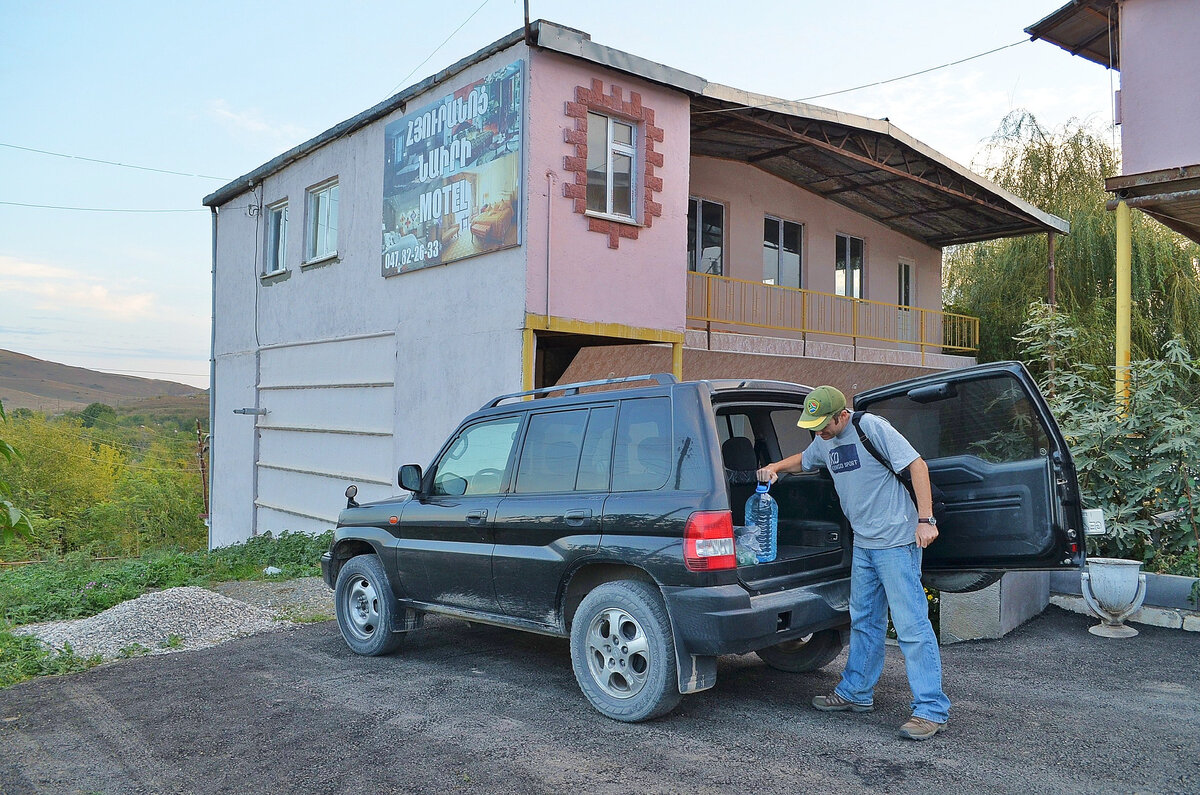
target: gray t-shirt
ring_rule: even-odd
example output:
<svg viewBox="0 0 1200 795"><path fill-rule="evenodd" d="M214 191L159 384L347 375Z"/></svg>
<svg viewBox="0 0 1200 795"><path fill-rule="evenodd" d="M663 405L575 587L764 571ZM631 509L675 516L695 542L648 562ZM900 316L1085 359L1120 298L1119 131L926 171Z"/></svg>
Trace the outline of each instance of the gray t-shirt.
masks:
<svg viewBox="0 0 1200 795"><path fill-rule="evenodd" d="M831 473L842 508L853 529L855 546L870 549L883 549L901 546L914 542L917 519L917 510L907 491L896 476L875 459L860 442L852 422L848 422L841 434L828 441L817 436L803 454L804 471L812 471L823 467ZM890 461L896 472L906 469L919 455L909 442L884 419L865 412L860 419L861 428L881 455Z"/></svg>

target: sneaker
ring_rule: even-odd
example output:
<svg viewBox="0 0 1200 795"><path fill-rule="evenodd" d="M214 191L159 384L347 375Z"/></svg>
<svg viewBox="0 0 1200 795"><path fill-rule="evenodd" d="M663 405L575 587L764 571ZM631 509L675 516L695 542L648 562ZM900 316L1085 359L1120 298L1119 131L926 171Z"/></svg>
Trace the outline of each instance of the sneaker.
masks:
<svg viewBox="0 0 1200 795"><path fill-rule="evenodd" d="M899 729L900 736L913 740L920 741L928 739L944 729L945 723L939 723L915 716L913 716L904 724Z"/></svg>
<svg viewBox="0 0 1200 795"><path fill-rule="evenodd" d="M863 704L847 701L835 692L828 695L817 696L813 699L812 704L817 710L824 711L839 711L868 712L873 711L873 704Z"/></svg>

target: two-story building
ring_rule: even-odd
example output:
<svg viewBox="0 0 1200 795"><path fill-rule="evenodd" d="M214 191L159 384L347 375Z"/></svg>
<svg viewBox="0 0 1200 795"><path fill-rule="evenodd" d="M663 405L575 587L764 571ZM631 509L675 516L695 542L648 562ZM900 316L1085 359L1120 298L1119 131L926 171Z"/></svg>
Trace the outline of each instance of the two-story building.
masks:
<svg viewBox="0 0 1200 795"><path fill-rule="evenodd" d="M981 178L888 123L734 89L593 42L585 33L543 21L516 32L233 181L205 199L213 218L212 546L227 545L266 531L327 529L334 523L346 483L356 482L366 500L393 494L398 464L428 461L458 420L496 394L594 377L666 370L687 378L737 376L840 383L850 391L972 361L979 321L941 311L941 250L947 245L1041 232L1066 233L1067 225Z"/></svg>

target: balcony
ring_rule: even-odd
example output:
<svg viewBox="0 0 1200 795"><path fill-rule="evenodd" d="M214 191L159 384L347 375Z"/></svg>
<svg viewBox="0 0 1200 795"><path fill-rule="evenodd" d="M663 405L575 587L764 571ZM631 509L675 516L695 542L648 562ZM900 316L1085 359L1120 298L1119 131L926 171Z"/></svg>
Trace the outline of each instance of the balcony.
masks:
<svg viewBox="0 0 1200 795"><path fill-rule="evenodd" d="M909 351L914 364L927 365L933 353L973 357L979 347L979 318L963 315L723 277L693 272L687 272L687 324L689 328L715 332L751 333L755 330L764 330L767 336L802 340L807 351L809 343L839 343L852 349L856 359L859 347Z"/></svg>

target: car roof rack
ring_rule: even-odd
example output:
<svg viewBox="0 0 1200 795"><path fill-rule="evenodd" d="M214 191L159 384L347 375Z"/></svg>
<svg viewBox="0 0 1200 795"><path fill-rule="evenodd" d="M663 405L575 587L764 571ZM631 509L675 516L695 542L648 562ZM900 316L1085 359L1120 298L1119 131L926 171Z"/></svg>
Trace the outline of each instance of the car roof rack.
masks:
<svg viewBox="0 0 1200 795"><path fill-rule="evenodd" d="M481 410L496 407L505 401L557 392L563 392L565 396L577 395L582 388L647 381L653 380L660 386L679 383L677 378L669 372L643 375L572 383L501 395L493 399L480 408Z"/></svg>
<svg viewBox="0 0 1200 795"><path fill-rule="evenodd" d="M711 389L718 392L736 389L748 389L777 390L794 392L799 391L812 391L812 387L788 381L761 379L710 379L708 383Z"/></svg>

